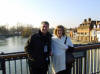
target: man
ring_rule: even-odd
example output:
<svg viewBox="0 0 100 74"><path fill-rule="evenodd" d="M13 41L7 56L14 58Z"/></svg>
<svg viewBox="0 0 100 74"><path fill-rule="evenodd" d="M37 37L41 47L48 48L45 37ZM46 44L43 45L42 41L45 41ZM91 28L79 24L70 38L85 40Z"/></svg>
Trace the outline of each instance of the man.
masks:
<svg viewBox="0 0 100 74"><path fill-rule="evenodd" d="M50 62L49 56L51 52L51 34L48 32L49 28L49 23L47 21L43 21L42 23L41 21L41 26L39 32L31 36L27 42L26 46L25 47L25 51L28 55L28 60L29 66L30 74L47 74L49 62Z"/></svg>

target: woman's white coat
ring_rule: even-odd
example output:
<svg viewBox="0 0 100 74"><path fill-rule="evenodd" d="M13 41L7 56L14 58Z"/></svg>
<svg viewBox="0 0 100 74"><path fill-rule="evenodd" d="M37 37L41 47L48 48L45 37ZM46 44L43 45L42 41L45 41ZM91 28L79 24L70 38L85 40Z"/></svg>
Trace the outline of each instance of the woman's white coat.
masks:
<svg viewBox="0 0 100 74"><path fill-rule="evenodd" d="M66 44L64 44L66 36L62 36L61 38L56 37L58 36L53 36L52 39L52 57L54 69L56 73L58 72L66 69L66 66L65 59L66 61L65 57L65 53L68 48L68 45L73 47L73 45L70 39L70 37L67 37Z"/></svg>

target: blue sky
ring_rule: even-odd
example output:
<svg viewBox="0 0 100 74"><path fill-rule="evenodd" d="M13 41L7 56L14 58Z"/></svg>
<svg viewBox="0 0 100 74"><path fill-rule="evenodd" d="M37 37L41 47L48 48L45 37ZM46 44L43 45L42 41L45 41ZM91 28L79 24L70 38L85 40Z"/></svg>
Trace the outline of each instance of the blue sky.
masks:
<svg viewBox="0 0 100 74"><path fill-rule="evenodd" d="M51 27L54 27L60 24L64 25L64 26L69 28L72 27L76 27L84 21L82 20L89 18L89 17L93 19L94 20L100 20L100 0L0 0L0 24L9 24L9 26L12 26L19 22L25 24L31 24L35 27L39 27L40 23L44 20L49 21Z"/></svg>

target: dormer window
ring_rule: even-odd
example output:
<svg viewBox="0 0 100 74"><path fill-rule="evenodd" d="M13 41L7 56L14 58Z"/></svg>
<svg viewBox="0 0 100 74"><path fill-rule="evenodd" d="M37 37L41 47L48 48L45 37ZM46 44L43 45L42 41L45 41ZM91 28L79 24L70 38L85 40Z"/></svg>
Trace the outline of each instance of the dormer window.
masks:
<svg viewBox="0 0 100 74"><path fill-rule="evenodd" d="M96 25L94 25L93 27L95 30L96 26Z"/></svg>
<svg viewBox="0 0 100 74"><path fill-rule="evenodd" d="M99 25L98 23L97 28L100 28L100 24Z"/></svg>

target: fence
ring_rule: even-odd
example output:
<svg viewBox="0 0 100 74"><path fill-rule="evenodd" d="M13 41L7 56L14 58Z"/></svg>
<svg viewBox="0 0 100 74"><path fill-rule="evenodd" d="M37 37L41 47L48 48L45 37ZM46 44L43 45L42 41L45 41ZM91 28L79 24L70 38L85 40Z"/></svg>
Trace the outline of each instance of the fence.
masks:
<svg viewBox="0 0 100 74"><path fill-rule="evenodd" d="M73 53L75 57L74 67L73 65L72 70L72 74L100 74L100 61L99 56L100 58L100 52L99 47L100 49L100 44L86 44L84 45L75 45L75 49ZM27 63L27 55L23 52L16 52L14 53L1 53L0 58L0 74L29 74L28 64ZM49 70L49 74L52 74L51 70L50 72Z"/></svg>

